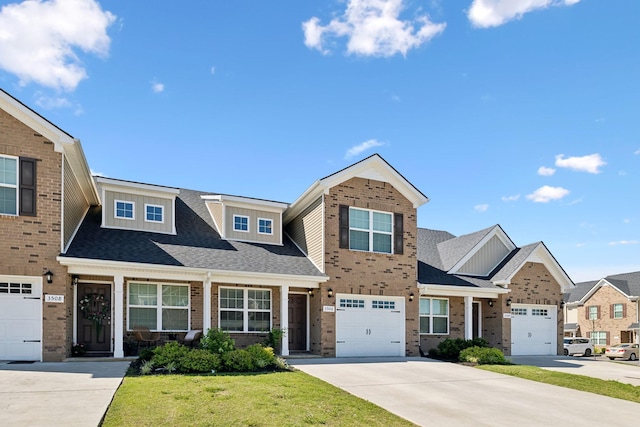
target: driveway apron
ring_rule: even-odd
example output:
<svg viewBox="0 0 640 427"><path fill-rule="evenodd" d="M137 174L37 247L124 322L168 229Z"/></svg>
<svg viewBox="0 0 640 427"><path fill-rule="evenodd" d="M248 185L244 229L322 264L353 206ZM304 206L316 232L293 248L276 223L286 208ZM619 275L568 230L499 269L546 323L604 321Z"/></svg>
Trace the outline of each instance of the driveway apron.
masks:
<svg viewBox="0 0 640 427"><path fill-rule="evenodd" d="M125 374L130 362L78 362L11 364L0 362L0 426L80 426L95 427L99 425L111 401Z"/></svg>
<svg viewBox="0 0 640 427"><path fill-rule="evenodd" d="M498 374L470 367L422 358L356 358L350 359L293 359L288 362L296 368L358 396L419 425L428 426L500 426L583 425L592 424L596 418L600 420L615 419L618 425L637 425L640 404ZM588 408L597 408L596 415Z"/></svg>

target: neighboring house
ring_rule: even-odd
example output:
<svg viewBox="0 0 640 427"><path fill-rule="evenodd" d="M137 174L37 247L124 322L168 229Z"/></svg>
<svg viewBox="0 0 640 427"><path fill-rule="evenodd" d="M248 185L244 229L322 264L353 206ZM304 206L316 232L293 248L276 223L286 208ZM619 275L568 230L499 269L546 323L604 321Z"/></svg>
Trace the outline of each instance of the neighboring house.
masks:
<svg viewBox="0 0 640 427"><path fill-rule="evenodd" d="M498 225L463 237L417 227L417 209L429 199L377 154L313 183L293 204L90 176L79 142L6 94L0 91L0 208L0 235L4 236L0 256L0 359L61 360L68 356L74 343L83 344L90 355L124 356L135 343L132 329L139 325L161 333L161 342L194 329L223 328L242 346L263 341L272 327L286 330L280 353L306 352L327 357L419 355L444 339L481 336L508 354L558 354L561 348L562 294L574 285L542 242L518 248ZM24 176L13 170L30 161L36 169L25 166ZM11 209L22 201L26 210ZM42 274L52 271L51 284ZM30 204L29 193L38 195Z"/></svg>
<svg viewBox="0 0 640 427"><path fill-rule="evenodd" d="M500 348L507 355L546 355L561 354L563 333L562 294L573 287L573 283L542 241L518 248L498 224L486 229L458 237L444 231L418 229L418 285L420 289L420 305L421 347L425 350L436 347L438 343L447 338L470 338L481 337L487 339L492 347Z"/></svg>
<svg viewBox="0 0 640 427"><path fill-rule="evenodd" d="M565 307L567 323L565 327L565 335L569 336L590 337L596 346L602 346L619 343L637 342L640 307L640 272L632 272L623 274L611 275L596 281L578 283L574 289L565 296Z"/></svg>

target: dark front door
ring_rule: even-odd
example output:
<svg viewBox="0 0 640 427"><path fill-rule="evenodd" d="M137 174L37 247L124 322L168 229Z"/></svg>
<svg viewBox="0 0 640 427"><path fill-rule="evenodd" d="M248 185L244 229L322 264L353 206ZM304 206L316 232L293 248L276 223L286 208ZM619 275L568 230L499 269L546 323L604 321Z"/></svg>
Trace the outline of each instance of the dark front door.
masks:
<svg viewBox="0 0 640 427"><path fill-rule="evenodd" d="M111 350L111 286L108 284L85 284L81 283L77 285L77 343L84 345L87 355L91 355L100 356L109 354Z"/></svg>
<svg viewBox="0 0 640 427"><path fill-rule="evenodd" d="M288 298L288 307L289 321L287 333L290 351L307 351L307 296L302 294L290 294Z"/></svg>

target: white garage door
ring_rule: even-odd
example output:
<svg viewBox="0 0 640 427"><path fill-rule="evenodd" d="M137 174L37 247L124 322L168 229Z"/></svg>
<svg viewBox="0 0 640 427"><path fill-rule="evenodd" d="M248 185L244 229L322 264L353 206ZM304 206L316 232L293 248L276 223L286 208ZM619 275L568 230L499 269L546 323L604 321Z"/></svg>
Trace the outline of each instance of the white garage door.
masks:
<svg viewBox="0 0 640 427"><path fill-rule="evenodd" d="M32 360L37 361L41 360L42 346L41 340L42 334L42 305L41 301L42 287L40 279L0 276L0 360Z"/></svg>
<svg viewBox="0 0 640 427"><path fill-rule="evenodd" d="M336 357L382 356L405 356L405 299L401 297L368 296L345 294L336 294Z"/></svg>
<svg viewBox="0 0 640 427"><path fill-rule="evenodd" d="M533 305L513 304L511 307L511 351L512 355L553 355L557 354L557 308L553 305Z"/></svg>

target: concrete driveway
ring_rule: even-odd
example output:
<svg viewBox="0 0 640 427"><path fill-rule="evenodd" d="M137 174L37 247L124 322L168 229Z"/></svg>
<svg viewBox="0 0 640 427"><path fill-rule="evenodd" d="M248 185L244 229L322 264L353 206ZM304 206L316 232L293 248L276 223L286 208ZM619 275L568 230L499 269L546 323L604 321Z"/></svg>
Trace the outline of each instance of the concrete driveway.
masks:
<svg viewBox="0 0 640 427"><path fill-rule="evenodd" d="M355 358L351 359L290 359L289 363L296 368L367 400L419 425L438 426L499 426L588 425L597 420L615 419L617 425L637 425L640 412L640 404L544 384L489 372L471 367L432 360L425 358ZM597 408L597 414L590 408Z"/></svg>
<svg viewBox="0 0 640 427"><path fill-rule="evenodd" d="M71 426L94 427L98 426L125 374L130 362L110 362L79 362L12 364L0 361L0 426Z"/></svg>

